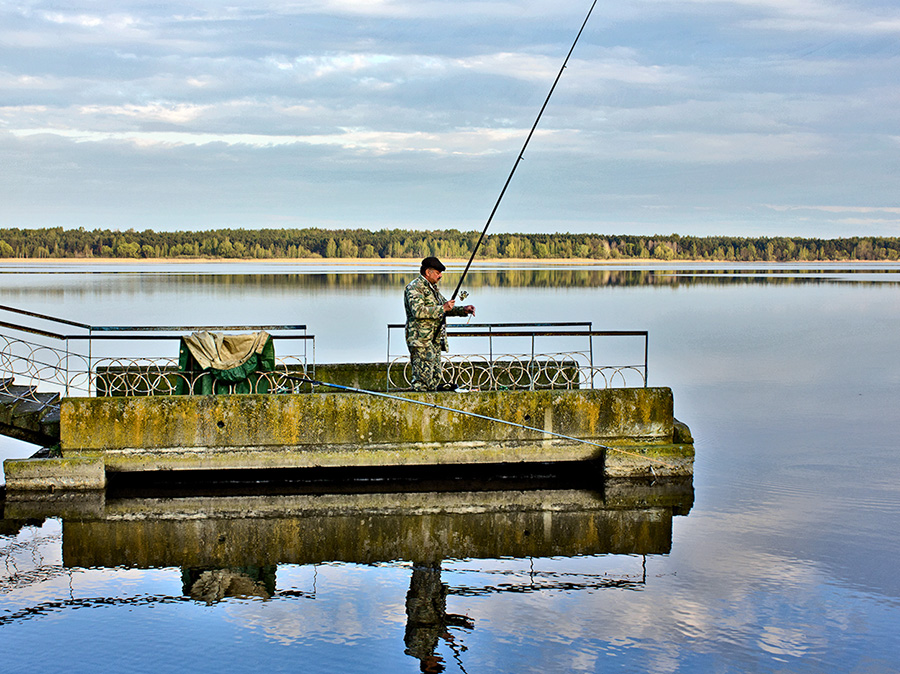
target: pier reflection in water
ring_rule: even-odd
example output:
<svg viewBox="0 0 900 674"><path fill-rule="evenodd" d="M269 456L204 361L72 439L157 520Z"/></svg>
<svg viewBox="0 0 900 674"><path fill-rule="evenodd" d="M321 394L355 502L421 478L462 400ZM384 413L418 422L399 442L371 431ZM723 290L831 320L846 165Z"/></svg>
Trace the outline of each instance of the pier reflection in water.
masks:
<svg viewBox="0 0 900 674"><path fill-rule="evenodd" d="M396 600L405 607L406 628L400 650L419 661L421 671L443 671L445 664L437 650L441 640L454 655L464 650L462 635L478 629L478 617L448 613L447 596L467 596L639 587L647 582L642 556L668 553L672 546L672 517L688 514L694 501L691 477L660 481L608 480L600 490L563 488L550 484L518 484L516 489L496 489L489 485L473 491L383 491L343 493L239 494L216 491L200 496L99 493L72 497L6 501L4 528L57 516L62 522L62 566L66 568L181 569L183 600L212 606L230 597L315 599L315 591L278 586L279 566L340 563L409 565L410 577L407 595ZM541 560L608 555L635 555L635 572L624 575L601 573L540 573ZM478 560L478 579L500 576L503 581L449 585L441 579L442 564L449 560ZM516 559L527 560L532 571L525 580L503 573L503 566Z"/></svg>

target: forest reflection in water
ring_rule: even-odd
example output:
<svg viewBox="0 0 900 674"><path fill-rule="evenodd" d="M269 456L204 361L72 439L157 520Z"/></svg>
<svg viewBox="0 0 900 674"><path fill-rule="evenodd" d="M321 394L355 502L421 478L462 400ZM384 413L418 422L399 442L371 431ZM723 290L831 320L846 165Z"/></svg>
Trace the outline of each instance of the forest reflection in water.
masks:
<svg viewBox="0 0 900 674"><path fill-rule="evenodd" d="M551 482L517 484L511 489L430 491L383 490L248 495L215 490L202 496L156 496L145 493L92 493L66 496L17 494L6 503L2 530L7 536L21 531L19 555L28 553L29 542L23 530L47 517L61 518L61 569L178 569L182 588L181 596L161 594L152 587L140 587L140 593L155 599L125 594L95 599L121 605L191 601L212 607L228 597L300 601L316 598L316 590L279 582L280 569L334 564L403 565L410 572L406 596L394 598L405 606L406 621L402 642L394 646L420 662L421 671L444 671L439 643L454 653L460 636L478 629L476 619L447 611L447 596L529 595L542 592L640 588L647 583L646 566L637 559L671 552L674 516L686 516L694 503L691 477L659 481L608 480L596 489L577 489ZM619 555L635 557L630 574L580 573L572 569L540 571L541 561ZM0 616L1 626L90 606L92 599L72 597L70 601L41 601ZM483 582L450 585L442 580L442 565L461 559L477 562ZM500 560L529 560L530 573L511 573ZM27 577L3 578L7 591L34 582Z"/></svg>
<svg viewBox="0 0 900 674"><path fill-rule="evenodd" d="M108 293L113 278L118 293L151 294L158 292L177 293L180 286L193 292L214 291L218 292L263 290L282 293L374 289L397 290L399 277L415 275L415 264L406 270L367 271L368 267L321 271L297 270L286 265L275 272L265 271L266 265L250 265L239 273L217 273L214 268L201 270L205 265L185 265L184 269L172 268L148 274L134 268L112 269L95 269L89 272L69 273L40 267L0 268L0 278L7 301L35 296L48 299L54 296L87 297ZM900 267L882 265L877 268L856 264L827 267L784 267L710 268L697 269L659 266L638 268L592 267L553 267L537 268L519 267L473 268L464 279L466 288L525 288L542 289L565 288L672 287L755 285L804 285L844 283L890 285L900 283ZM449 293L458 283L461 270L450 266L444 277L443 286ZM45 277L41 284L34 284L28 277L37 274ZM15 274L17 278L7 278L4 274Z"/></svg>

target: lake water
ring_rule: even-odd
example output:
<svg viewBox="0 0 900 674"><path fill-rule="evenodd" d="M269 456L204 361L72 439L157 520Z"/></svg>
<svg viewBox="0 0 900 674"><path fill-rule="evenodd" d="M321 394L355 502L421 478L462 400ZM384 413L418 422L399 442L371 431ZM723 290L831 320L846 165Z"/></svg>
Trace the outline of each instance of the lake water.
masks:
<svg viewBox="0 0 900 674"><path fill-rule="evenodd" d="M591 321L596 330L649 330L649 385L673 388L676 416L690 426L697 445L692 485L597 485L595 491L543 484L529 489L384 494L288 494L157 498L152 494L107 495L104 520L81 516L11 518L8 503L0 540L0 671L243 672L866 672L900 672L900 461L900 265L831 265L738 267L478 268L465 283L480 322ZM361 275L342 268L227 264L94 267L50 264L0 267L0 303L93 324L305 324L316 337L316 362L384 360L388 324L403 322L401 290L414 268L374 268ZM28 456L35 447L3 439L0 458ZM452 290L457 277L449 272L443 285Z"/></svg>

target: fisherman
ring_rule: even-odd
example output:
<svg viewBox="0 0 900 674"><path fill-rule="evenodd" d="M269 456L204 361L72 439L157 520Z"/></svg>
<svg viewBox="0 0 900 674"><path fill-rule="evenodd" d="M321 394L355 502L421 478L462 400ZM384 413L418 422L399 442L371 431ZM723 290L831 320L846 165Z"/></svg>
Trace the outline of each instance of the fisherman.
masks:
<svg viewBox="0 0 900 674"><path fill-rule="evenodd" d="M455 300L446 300L436 288L446 268L436 257L427 257L421 262L420 275L406 286L404 293L404 304L407 318L405 332L412 368L412 388L417 391L440 390L455 390L455 384L440 382L441 368L441 351L447 351L446 316L460 316L475 315L474 305L455 307Z"/></svg>

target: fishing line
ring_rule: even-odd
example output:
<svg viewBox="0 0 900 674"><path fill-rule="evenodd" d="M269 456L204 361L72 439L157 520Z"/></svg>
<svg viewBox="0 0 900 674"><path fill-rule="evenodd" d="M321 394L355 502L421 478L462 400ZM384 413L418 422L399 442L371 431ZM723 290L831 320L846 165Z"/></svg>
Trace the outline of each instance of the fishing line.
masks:
<svg viewBox="0 0 900 674"><path fill-rule="evenodd" d="M480 419L553 436L559 438L638 458L645 461L655 462L673 471L678 470L677 467L664 461L633 452L587 440L513 422L468 411L436 404L431 402L423 401L375 391L330 383L298 376L287 375L288 379L313 385L327 386L332 388L415 404L422 406Z"/></svg>
<svg viewBox="0 0 900 674"><path fill-rule="evenodd" d="M452 295L451 300L455 300L465 277L484 238L493 218L519 164L523 160L525 150L531 139L568 62L598 0L594 0L579 30L540 110L504 185L483 229Z"/></svg>

